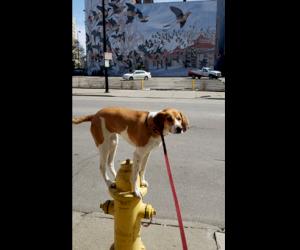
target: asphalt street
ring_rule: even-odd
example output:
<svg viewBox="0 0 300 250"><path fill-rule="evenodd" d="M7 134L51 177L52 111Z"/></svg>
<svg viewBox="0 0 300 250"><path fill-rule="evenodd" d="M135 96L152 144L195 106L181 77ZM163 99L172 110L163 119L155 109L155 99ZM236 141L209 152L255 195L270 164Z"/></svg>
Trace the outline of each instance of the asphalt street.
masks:
<svg viewBox="0 0 300 250"><path fill-rule="evenodd" d="M162 99L140 98L110 97L100 96L96 97L78 96L73 96L73 115L93 114L100 109L107 106L123 106L143 110L157 111L167 107L173 107L179 109L189 117L191 128L185 134L177 135L170 135L165 138L178 197L182 211L183 221L194 221L224 227L225 223L225 100L191 99ZM108 193L106 186L99 172L99 155L89 130L89 123L83 123L78 125L73 125L73 210L83 212L100 212L99 204L111 198ZM164 161L162 146L152 151L146 170L146 179L150 185L147 194L144 198L144 202L151 203L157 212L156 218L176 220L176 213ZM117 170L121 161L132 157L134 149L121 138L115 159L115 166Z"/></svg>

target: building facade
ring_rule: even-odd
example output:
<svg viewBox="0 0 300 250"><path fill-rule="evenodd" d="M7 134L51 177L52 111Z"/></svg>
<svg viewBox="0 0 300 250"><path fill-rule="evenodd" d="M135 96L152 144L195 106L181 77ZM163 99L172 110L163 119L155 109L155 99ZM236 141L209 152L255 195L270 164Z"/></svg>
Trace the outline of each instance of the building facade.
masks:
<svg viewBox="0 0 300 250"><path fill-rule="evenodd" d="M217 1L170 2L164 3L133 4L132 1L121 0L119 1L106 1L106 51L112 53L113 57L108 70L110 75L121 75L126 72L138 69L144 69L149 71L155 76L187 76L187 71L191 68L200 68L204 66L214 66L215 62L216 25ZM87 70L90 75L100 73L103 69L104 65L103 30L102 1L90 0L85 0L86 18L86 38Z"/></svg>
<svg viewBox="0 0 300 250"><path fill-rule="evenodd" d="M217 0L217 11L216 32L216 38L215 59L215 69L219 70L221 71L223 76L225 76L225 0Z"/></svg>

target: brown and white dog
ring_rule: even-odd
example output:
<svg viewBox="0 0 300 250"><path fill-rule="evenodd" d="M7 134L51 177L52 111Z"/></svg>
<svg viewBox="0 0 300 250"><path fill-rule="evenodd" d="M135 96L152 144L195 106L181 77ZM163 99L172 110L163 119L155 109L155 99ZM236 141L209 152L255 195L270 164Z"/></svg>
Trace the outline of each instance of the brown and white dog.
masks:
<svg viewBox="0 0 300 250"><path fill-rule="evenodd" d="M96 145L100 153L100 170L108 187L113 186L114 182L110 180L106 170L106 163L108 166L110 171L114 178L116 177L116 172L114 166L114 159L118 142L118 133L130 144L136 147L133 156L133 169L131 179L132 190L136 196L141 197L137 183L138 173L140 176L142 185L148 186L148 184L144 177L145 169L151 150L161 144L161 139L160 134L166 135L170 133L177 134L185 132L188 128L188 120L184 114L173 108L167 108L158 112L139 111L121 107L109 107L101 109L96 114L72 118L72 122L76 124L87 121L91 121L91 125L90 129Z"/></svg>

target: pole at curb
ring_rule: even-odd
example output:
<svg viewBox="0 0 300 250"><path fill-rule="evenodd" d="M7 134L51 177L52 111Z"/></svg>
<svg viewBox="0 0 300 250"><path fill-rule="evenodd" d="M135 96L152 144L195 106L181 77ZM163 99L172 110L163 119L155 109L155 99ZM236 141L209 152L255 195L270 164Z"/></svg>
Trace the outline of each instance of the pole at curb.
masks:
<svg viewBox="0 0 300 250"><path fill-rule="evenodd" d="M152 205L143 203L143 200L133 195L131 188L131 181L130 183L133 162L128 159L122 162L116 177L115 187L110 187L109 192L113 200L108 200L104 203L100 204L100 208L107 214L113 215L114 219L114 242L109 250L144 250L146 249L141 239L141 224L144 226L150 226L153 215L156 215L156 212ZM147 194L147 187L141 185L140 177L138 176L139 189L143 197ZM150 223L140 221L143 219L150 219Z"/></svg>
<svg viewBox="0 0 300 250"><path fill-rule="evenodd" d="M144 90L144 80L142 78L141 83L141 90Z"/></svg>
<svg viewBox="0 0 300 250"><path fill-rule="evenodd" d="M195 79L192 79L192 89L194 92L195 88Z"/></svg>
<svg viewBox="0 0 300 250"><path fill-rule="evenodd" d="M105 2L106 1L102 0L102 8L103 24L103 59L106 51L107 53L106 46L106 22L105 13L106 15L105 10ZM109 93L108 80L107 68L105 64L104 65L105 82L105 93Z"/></svg>
<svg viewBox="0 0 300 250"><path fill-rule="evenodd" d="M206 82L207 81L203 80L202 85L202 90L205 91L206 87Z"/></svg>

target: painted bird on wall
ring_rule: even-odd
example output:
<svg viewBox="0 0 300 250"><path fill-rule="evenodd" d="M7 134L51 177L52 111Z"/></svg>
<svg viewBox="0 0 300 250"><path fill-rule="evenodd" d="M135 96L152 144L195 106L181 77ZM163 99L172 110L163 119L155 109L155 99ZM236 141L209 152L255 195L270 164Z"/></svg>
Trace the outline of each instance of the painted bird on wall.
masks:
<svg viewBox="0 0 300 250"><path fill-rule="evenodd" d="M118 4L120 3L109 3L109 7L110 5L113 9L113 14L118 14L122 12L124 8L126 8L125 6L121 5Z"/></svg>
<svg viewBox="0 0 300 250"><path fill-rule="evenodd" d="M96 39L98 36L101 41L101 33L99 31L93 30L91 33L92 37L93 35L94 43L96 43Z"/></svg>
<svg viewBox="0 0 300 250"><path fill-rule="evenodd" d="M180 28L182 28L185 24L189 15L192 13L189 11L185 13L180 9L176 7L172 6L170 6L171 11L176 15L176 22L180 24Z"/></svg>
<svg viewBox="0 0 300 250"><path fill-rule="evenodd" d="M126 3L127 7L127 19L126 24L131 23L132 23L136 15L137 17L138 15L139 20L142 22L147 22L148 20L148 16L143 16L143 13L137 8L133 5L129 3Z"/></svg>
<svg viewBox="0 0 300 250"><path fill-rule="evenodd" d="M138 9L137 8L136 12L140 21L143 22L148 22L148 20L149 16L144 16L142 12Z"/></svg>

